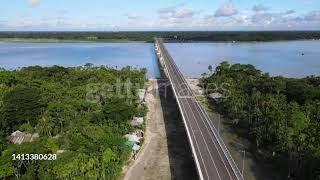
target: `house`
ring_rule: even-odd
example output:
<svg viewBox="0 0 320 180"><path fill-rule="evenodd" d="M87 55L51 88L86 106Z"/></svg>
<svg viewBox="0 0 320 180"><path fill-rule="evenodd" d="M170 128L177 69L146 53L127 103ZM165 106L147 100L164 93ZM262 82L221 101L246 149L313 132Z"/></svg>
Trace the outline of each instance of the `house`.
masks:
<svg viewBox="0 0 320 180"><path fill-rule="evenodd" d="M133 117L133 121L132 119L131 124L133 126L138 126L142 125L144 121L143 117Z"/></svg>
<svg viewBox="0 0 320 180"><path fill-rule="evenodd" d="M130 134L133 134L141 138L145 137L144 136L144 131L143 131L139 129L136 130Z"/></svg>
<svg viewBox="0 0 320 180"><path fill-rule="evenodd" d="M134 144L132 148L132 150L136 152L140 150L140 146L136 144Z"/></svg>
<svg viewBox="0 0 320 180"><path fill-rule="evenodd" d="M216 103L220 102L222 98L224 98L223 94L216 92L214 93L212 93L208 95L210 99L214 100Z"/></svg>
<svg viewBox="0 0 320 180"><path fill-rule="evenodd" d="M141 143L140 142L140 139L143 137L138 137L137 135L133 133L134 134L128 134L124 136L128 139L127 140L125 143L126 146L130 147L132 151L132 155L133 159L136 159L137 154L140 149L141 146L137 144Z"/></svg>
<svg viewBox="0 0 320 180"><path fill-rule="evenodd" d="M143 102L145 97L146 90L144 89L139 89L138 92L138 94L140 102Z"/></svg>
<svg viewBox="0 0 320 180"><path fill-rule="evenodd" d="M34 134L28 133L17 131L16 131L13 133L9 136L8 135L8 140L13 143L16 144L21 144L25 142L32 142L34 139L39 137L38 133L32 133Z"/></svg>
<svg viewBox="0 0 320 180"><path fill-rule="evenodd" d="M124 136L128 139L128 141L136 143L140 143L140 140L141 138L134 134L128 134Z"/></svg>

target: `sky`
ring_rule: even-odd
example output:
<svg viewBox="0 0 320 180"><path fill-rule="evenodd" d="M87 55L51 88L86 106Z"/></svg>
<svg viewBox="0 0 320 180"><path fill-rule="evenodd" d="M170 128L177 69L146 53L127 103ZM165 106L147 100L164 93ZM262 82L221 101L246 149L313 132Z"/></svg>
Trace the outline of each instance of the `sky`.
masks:
<svg viewBox="0 0 320 180"><path fill-rule="evenodd" d="M202 30L206 31L241 30L320 30L320 0L160 0L156 1L152 0L1 0L0 5L0 31L183 31Z"/></svg>

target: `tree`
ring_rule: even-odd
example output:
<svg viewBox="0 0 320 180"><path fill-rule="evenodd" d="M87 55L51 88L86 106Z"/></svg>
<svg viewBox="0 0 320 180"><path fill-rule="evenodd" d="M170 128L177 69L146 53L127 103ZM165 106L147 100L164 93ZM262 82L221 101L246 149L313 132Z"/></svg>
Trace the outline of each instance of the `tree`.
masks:
<svg viewBox="0 0 320 180"><path fill-rule="evenodd" d="M215 74L217 75L221 75L219 76L224 75L228 72L228 71L230 67L230 65L227 61L223 61L223 63L222 61L218 67L216 67Z"/></svg>
<svg viewBox="0 0 320 180"><path fill-rule="evenodd" d="M213 71L213 68L211 64L210 66L209 64L208 69L210 73L211 75Z"/></svg>
<svg viewBox="0 0 320 180"><path fill-rule="evenodd" d="M2 117L1 125L1 129L9 132L15 129L22 124L27 123L31 125L31 126L35 126L38 120L41 115L44 105L41 101L40 93L37 89L28 87L16 87L11 91L6 94L3 99L3 105L1 109L1 119Z"/></svg>

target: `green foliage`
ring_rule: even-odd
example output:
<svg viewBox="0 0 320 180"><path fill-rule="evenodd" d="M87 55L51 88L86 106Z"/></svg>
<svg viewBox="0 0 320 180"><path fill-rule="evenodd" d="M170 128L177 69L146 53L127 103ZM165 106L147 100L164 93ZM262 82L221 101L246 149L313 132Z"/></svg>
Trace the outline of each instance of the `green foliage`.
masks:
<svg viewBox="0 0 320 180"><path fill-rule="evenodd" d="M26 123L22 124L19 128L18 127L19 131L24 132L33 133L34 132L34 128L28 123Z"/></svg>
<svg viewBox="0 0 320 180"><path fill-rule="evenodd" d="M10 71L0 70L0 84L4 84L0 89L0 178L13 179L117 179L124 163L129 157L130 149L125 146L124 133L131 128L129 122L135 115L145 115L147 107L141 106L138 100L137 89L144 87L146 70L128 67L118 70L102 66L98 68L89 63L86 67L66 68L58 66L48 67L26 67L19 70ZM22 131L39 133L41 137L30 143L24 143L20 145L9 145L6 140L6 136L18 129ZM56 161L12 161L12 154L26 154L30 153L39 154L57 153L59 149L65 151L59 155ZM122 83L129 79L132 84L129 95L125 94L127 90ZM91 101L87 98L91 95L102 97L98 101ZM115 87L120 80L120 88ZM107 85L113 87L106 90Z"/></svg>
<svg viewBox="0 0 320 180"><path fill-rule="evenodd" d="M102 41L115 41L113 40L122 41L143 41L150 42L154 40L154 37L161 37L175 41L261 41L284 40L312 39L320 39L320 31L264 31L239 32L235 31L231 32L207 31L188 31L176 32L178 31L170 32L153 32L149 31L147 32L0 32L0 38L13 38L36 39L47 39L70 40ZM90 67L91 64L87 64L86 67ZM89 38L91 37L97 37L95 38Z"/></svg>
<svg viewBox="0 0 320 180"><path fill-rule="evenodd" d="M37 124L37 120L41 115L43 106L44 106L41 100L40 94L38 89L30 87L17 86L12 90L7 93L3 98L3 105L0 111L1 113L1 122L0 129L4 130L5 132L9 132L17 128L17 125L21 125L27 123L33 126Z"/></svg>
<svg viewBox="0 0 320 180"><path fill-rule="evenodd" d="M320 96L319 77L312 76L300 79L292 79L281 77L271 77L267 74L263 74L252 65L235 64L231 65L227 62L222 62L215 70L212 76L203 79L205 87L209 89L209 93L213 91L218 91L224 94L224 99L216 104L218 111L229 119L231 124L246 133L242 135L250 139L255 146L252 151L258 155L259 150L264 150L265 154L265 158L275 161L282 171L284 176L299 179L310 179L319 175L320 147L319 136L320 138L320 102L319 104ZM211 87L220 87L223 83L228 84L219 89Z"/></svg>

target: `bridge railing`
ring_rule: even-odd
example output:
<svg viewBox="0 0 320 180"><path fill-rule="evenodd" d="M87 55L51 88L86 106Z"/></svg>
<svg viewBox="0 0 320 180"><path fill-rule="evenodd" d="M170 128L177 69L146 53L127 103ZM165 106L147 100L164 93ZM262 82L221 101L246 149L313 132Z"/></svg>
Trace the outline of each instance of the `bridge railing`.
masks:
<svg viewBox="0 0 320 180"><path fill-rule="evenodd" d="M210 118L207 113L208 112L205 112L200 104L196 99L195 101L201 111L205 116L206 117L206 121L211 130L216 138L220 147L224 153L225 156L235 175L238 180L243 180L244 178L237 165L232 157L232 156L224 142L220 134L216 128L211 122L210 124ZM160 48L160 54L163 50L164 51L168 52L166 48L165 48L163 44L163 40L159 39L155 39L156 46ZM193 91L190 87L191 86L187 86L187 87L194 98L195 97L196 97ZM172 64L173 63L177 68L177 66L171 57ZM188 84L187 83L186 80L183 77L184 83ZM182 78L183 76L180 71L178 71L181 75ZM168 53L167 53L168 55L170 54ZM168 74L170 73L168 72L167 72Z"/></svg>

